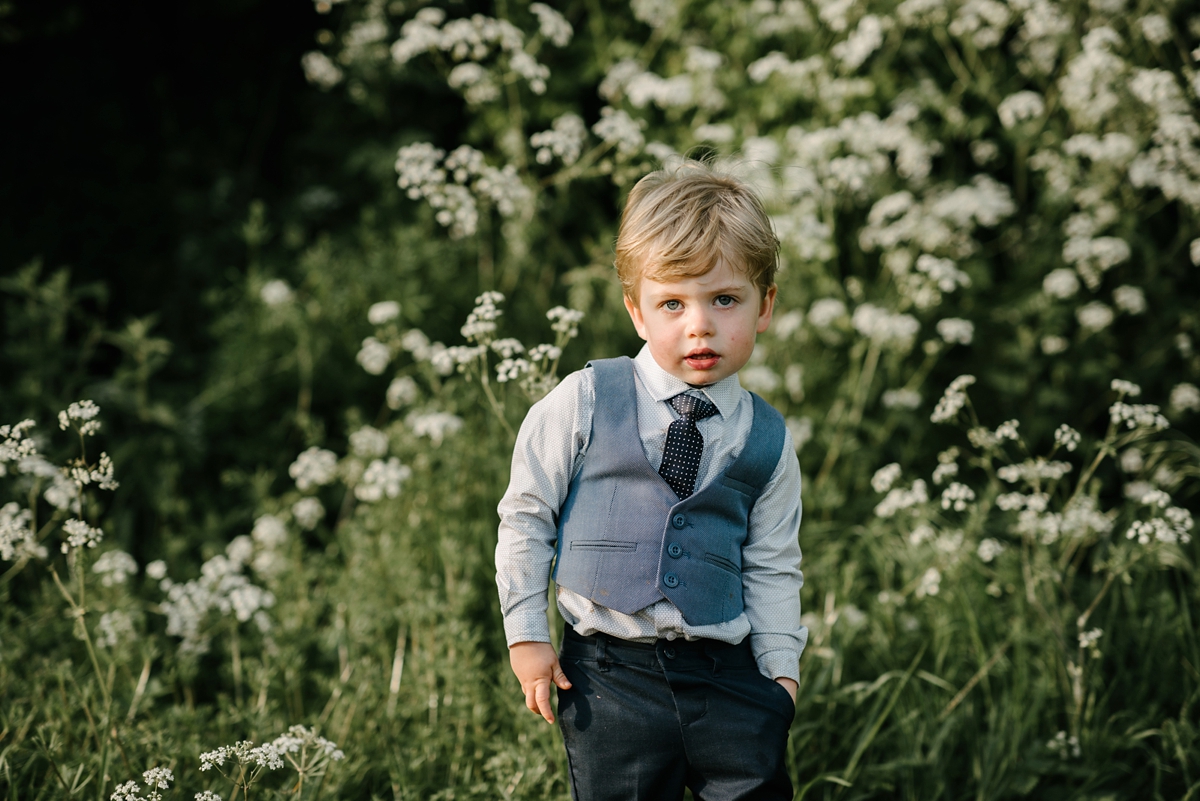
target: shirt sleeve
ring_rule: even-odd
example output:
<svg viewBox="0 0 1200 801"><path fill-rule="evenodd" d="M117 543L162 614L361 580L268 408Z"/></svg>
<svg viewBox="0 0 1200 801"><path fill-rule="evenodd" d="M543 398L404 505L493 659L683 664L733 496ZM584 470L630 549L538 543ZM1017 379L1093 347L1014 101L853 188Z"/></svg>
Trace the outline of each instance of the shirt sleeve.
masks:
<svg viewBox="0 0 1200 801"><path fill-rule="evenodd" d="M592 370L586 369L570 374L544 398L532 406L520 428L513 453L509 486L498 506L500 521L495 556L497 585L508 646L521 642L551 642L547 616L549 575L556 550L558 514L566 498L571 481L580 466L589 441L595 400Z"/></svg>
<svg viewBox="0 0 1200 801"><path fill-rule="evenodd" d="M799 679L799 658L807 642L808 631L800 622L801 610L799 592L803 584L803 575L800 569L802 555L798 540L798 531L801 518L801 475L790 432L785 432L783 451L779 462L762 494L754 505L749 522L747 540L743 550L743 586L744 608L751 627L751 644L760 672L772 679L783 678Z"/></svg>

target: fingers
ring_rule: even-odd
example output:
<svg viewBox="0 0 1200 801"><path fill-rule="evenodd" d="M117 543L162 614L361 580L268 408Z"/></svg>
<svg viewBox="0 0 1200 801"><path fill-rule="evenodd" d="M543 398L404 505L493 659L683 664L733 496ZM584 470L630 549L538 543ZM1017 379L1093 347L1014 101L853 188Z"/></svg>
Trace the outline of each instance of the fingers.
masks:
<svg viewBox="0 0 1200 801"><path fill-rule="evenodd" d="M556 686L563 690L570 689L572 685L560 666L556 664L553 669L553 681Z"/></svg>
<svg viewBox="0 0 1200 801"><path fill-rule="evenodd" d="M554 723L555 718L553 712L550 702L550 682L545 680L539 680L534 684L533 691L533 696L534 704L531 709L542 716L549 723Z"/></svg>

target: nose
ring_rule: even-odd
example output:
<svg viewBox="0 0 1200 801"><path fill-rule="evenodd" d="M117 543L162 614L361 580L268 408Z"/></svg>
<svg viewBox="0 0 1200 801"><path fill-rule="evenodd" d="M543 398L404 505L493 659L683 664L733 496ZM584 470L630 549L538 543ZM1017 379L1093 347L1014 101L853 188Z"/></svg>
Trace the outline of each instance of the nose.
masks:
<svg viewBox="0 0 1200 801"><path fill-rule="evenodd" d="M709 309L700 303L689 308L686 324L686 334L692 338L703 338L712 336L715 332L715 326Z"/></svg>

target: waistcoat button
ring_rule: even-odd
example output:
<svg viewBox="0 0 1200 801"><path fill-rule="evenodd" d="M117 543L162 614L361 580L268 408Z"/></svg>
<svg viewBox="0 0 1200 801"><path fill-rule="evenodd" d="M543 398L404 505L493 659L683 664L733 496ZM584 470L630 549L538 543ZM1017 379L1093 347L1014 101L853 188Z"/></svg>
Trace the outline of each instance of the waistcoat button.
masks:
<svg viewBox="0 0 1200 801"><path fill-rule="evenodd" d="M687 520L684 514L678 513L672 517L672 525L677 529L682 529L686 524Z"/></svg>
<svg viewBox="0 0 1200 801"><path fill-rule="evenodd" d="M669 588L676 588L679 584L679 579L674 573L668 572L663 576L663 583Z"/></svg>
<svg viewBox="0 0 1200 801"><path fill-rule="evenodd" d="M683 551L682 547L677 543L670 543L667 548L668 555L673 558L678 558L682 555Z"/></svg>
<svg viewBox="0 0 1200 801"><path fill-rule="evenodd" d="M669 659L676 659L676 650L672 647L668 647L664 649L664 655Z"/></svg>

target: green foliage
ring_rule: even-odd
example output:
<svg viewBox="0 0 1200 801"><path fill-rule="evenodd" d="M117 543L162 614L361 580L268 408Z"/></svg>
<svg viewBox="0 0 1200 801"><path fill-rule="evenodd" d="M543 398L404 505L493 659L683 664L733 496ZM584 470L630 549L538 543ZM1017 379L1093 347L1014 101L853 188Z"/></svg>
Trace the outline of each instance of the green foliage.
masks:
<svg viewBox="0 0 1200 801"><path fill-rule="evenodd" d="M305 58L310 81L383 118L394 96L415 90L439 98L438 112L346 153L346 171L401 186L322 235L309 223L337 201L317 186L280 210L252 203L242 227L246 270L206 286L211 357L186 366L149 317L106 331L103 287L80 287L33 264L3 282L5 423L31 417L38 425L1 428L0 781L11 798L186 796L208 789L224 797L567 798L565 764L556 732L527 712L509 669L494 588L495 505L505 486L514 428L559 372L635 347L609 263L620 196L643 173L682 154L738 154L726 165L762 191L783 243L779 311L741 379L787 415L805 475L805 623L810 630L789 753L800 798L1186 797L1200 786L1195 705L1200 684L1195 543L1197 356L1197 223L1196 22L1184 8L1129 13L1119 4L838 3L580 2L549 8L497 2L482 15L365 1L336 4L324 50ZM67 433L46 433L59 410L86 396L100 404L67 410ZM204 771L200 756L228 745L227 762ZM171 769L169 788L141 775L154 766Z"/></svg>

